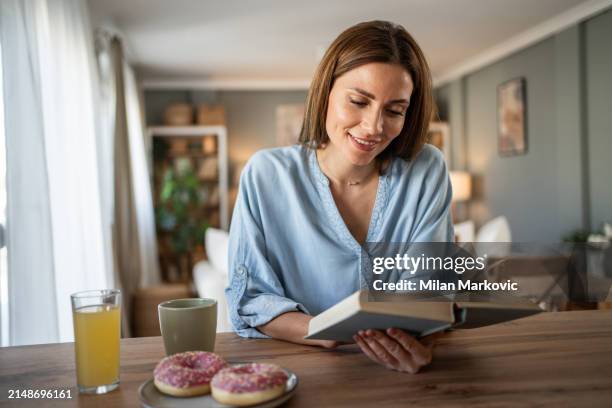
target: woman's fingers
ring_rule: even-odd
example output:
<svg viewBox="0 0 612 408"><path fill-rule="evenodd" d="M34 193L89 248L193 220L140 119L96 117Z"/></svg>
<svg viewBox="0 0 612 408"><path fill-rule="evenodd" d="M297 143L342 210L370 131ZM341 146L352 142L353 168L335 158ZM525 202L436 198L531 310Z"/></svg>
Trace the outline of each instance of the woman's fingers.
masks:
<svg viewBox="0 0 612 408"><path fill-rule="evenodd" d="M415 374L421 368L422 364L419 364L410 353L405 350L397 341L381 332L373 331L373 341L376 342L386 349L387 352L398 362L392 367L397 370Z"/></svg>
<svg viewBox="0 0 612 408"><path fill-rule="evenodd" d="M385 348L387 352L400 361L409 360L411 356L396 340L388 336L383 333L376 330L372 330L372 338Z"/></svg>
<svg viewBox="0 0 612 408"><path fill-rule="evenodd" d="M427 347L422 344L415 338L402 330L392 328L387 330L388 334L411 355L415 362L421 366L429 364L432 358L432 352L430 347Z"/></svg>
<svg viewBox="0 0 612 408"><path fill-rule="evenodd" d="M364 333L363 337L380 362L389 368L394 369L398 369L400 365L396 357L389 352L386 348L377 341L375 331L373 330L368 330Z"/></svg>
<svg viewBox="0 0 612 408"><path fill-rule="evenodd" d="M359 335L355 335L354 338L355 341L359 346L366 356L367 356L373 361L379 364L384 365L384 363L380 360L378 358L375 353L369 346L365 340L364 338L363 338Z"/></svg>
<svg viewBox="0 0 612 408"><path fill-rule="evenodd" d="M366 347L369 354L368 356L374 361L391 369L397 369L397 360L385 350L380 344L376 342L373 336L372 330L368 330L366 331L360 331L357 336Z"/></svg>
<svg viewBox="0 0 612 408"><path fill-rule="evenodd" d="M430 363L432 358L431 347L425 346L412 336L401 330L397 329L388 329L386 333L375 330L360 331L354 338L355 341L366 355L372 360L387 367L387 368L414 373L418 372L420 368Z"/></svg>

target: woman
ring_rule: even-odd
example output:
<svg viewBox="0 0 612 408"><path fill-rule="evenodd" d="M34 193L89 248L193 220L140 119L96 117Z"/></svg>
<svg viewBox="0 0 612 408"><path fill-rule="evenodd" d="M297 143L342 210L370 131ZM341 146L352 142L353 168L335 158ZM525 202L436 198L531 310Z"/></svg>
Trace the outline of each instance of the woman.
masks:
<svg viewBox="0 0 612 408"><path fill-rule="evenodd" d="M343 32L331 45L317 69L308 96L304 122L300 138L301 145L262 151L253 156L243 171L230 231L229 263L230 284L226 291L232 324L239 335L247 337L272 337L297 343L333 347L337 344L330 341L304 340L310 319L362 287L359 275L361 246L366 242L415 242L452 241L453 233L449 211L451 194L447 171L441 153L424 142L433 108L430 72L421 50L404 28L388 22L374 21L356 25ZM431 348L401 330L391 329L385 331L369 330L355 334L354 340L369 358L392 369L414 373L431 361Z"/></svg>

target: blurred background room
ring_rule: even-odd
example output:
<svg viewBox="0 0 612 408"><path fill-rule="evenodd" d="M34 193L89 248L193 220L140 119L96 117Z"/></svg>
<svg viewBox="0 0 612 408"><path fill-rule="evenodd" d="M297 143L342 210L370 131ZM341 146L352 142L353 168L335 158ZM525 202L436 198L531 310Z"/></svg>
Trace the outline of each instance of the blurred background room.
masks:
<svg viewBox="0 0 612 408"><path fill-rule="evenodd" d="M73 341L70 293L89 289L120 288L123 295L123 336L159 336L157 305L164 300L195 296L216 298L219 302L218 331L230 331L223 291L227 283L227 236L242 167L257 150L297 143L310 79L327 46L344 29L358 22L379 19L401 23L415 38L427 56L432 71L437 112L431 123L429 142L443 151L454 187L453 214L458 242L581 243L591 246L586 261L599 289L607 293L612 281L612 181L612 0L454 0L312 1L88 0L2 0L0 7L0 329L1 346ZM559 259L516 259L507 270L534 271ZM609 307L603 296L579 307ZM555 311L579 306L557 301Z"/></svg>

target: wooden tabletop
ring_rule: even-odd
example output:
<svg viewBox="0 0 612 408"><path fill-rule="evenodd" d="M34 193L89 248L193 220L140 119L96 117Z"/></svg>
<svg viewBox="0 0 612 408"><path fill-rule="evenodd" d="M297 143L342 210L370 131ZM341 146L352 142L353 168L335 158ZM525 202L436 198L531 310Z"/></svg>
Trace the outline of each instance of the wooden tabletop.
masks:
<svg viewBox="0 0 612 408"><path fill-rule="evenodd" d="M249 361L272 362L288 368L297 373L299 380L298 393L288 402L287 407L348 406L354 407L389 406L484 406L488 407L523 406L612 406L612 311L596 310L544 314L485 328L451 332L437 344L432 365L417 375L404 374L388 370L371 362L353 345L327 350L272 340L243 339L231 334L222 334L217 337L216 351L229 361ZM118 390L101 396L79 395L75 388L74 352L72 343L4 348L0 348L0 405L22 407L33 406L139 407L138 387L151 377L154 366L164 355L161 337L122 339L121 360L121 384ZM8 400L10 389L71 389L73 398L69 400Z"/></svg>

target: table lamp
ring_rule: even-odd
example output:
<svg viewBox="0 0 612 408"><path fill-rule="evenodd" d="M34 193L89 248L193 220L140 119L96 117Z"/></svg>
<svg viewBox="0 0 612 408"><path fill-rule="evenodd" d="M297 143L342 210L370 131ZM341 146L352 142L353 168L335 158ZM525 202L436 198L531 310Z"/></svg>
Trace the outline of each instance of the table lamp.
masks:
<svg viewBox="0 0 612 408"><path fill-rule="evenodd" d="M467 207L463 204L460 212L457 207L459 203L468 201L471 197L471 177L469 173L465 171L450 171L450 178L453 191L451 209L452 217L455 223L465 221L467 217Z"/></svg>
<svg viewBox="0 0 612 408"><path fill-rule="evenodd" d="M450 174L451 183L453 191L452 202L461 202L469 200L471 196L471 177L469 173L465 171L451 171Z"/></svg>

